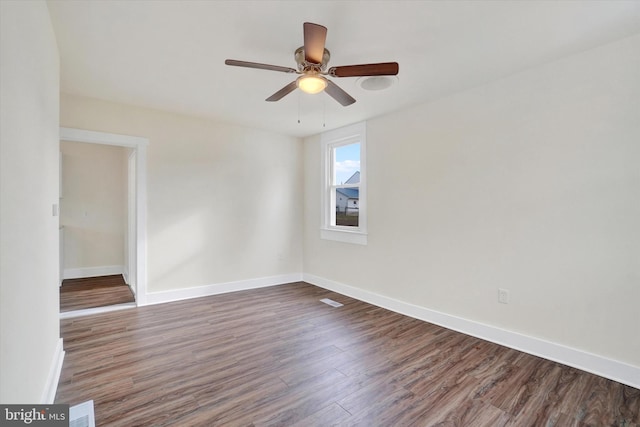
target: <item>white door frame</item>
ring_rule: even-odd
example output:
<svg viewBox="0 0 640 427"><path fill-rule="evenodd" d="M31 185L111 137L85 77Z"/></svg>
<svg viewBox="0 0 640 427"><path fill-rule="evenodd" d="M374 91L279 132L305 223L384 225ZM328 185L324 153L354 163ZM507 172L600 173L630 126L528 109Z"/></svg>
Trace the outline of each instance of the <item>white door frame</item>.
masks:
<svg viewBox="0 0 640 427"><path fill-rule="evenodd" d="M127 229L125 247L125 267L124 265L125 280L130 286L135 295L137 291L135 271L136 271L136 251L131 249L136 247L137 238L136 235L136 188L136 172L137 152L133 149L128 149L127 163Z"/></svg>
<svg viewBox="0 0 640 427"><path fill-rule="evenodd" d="M129 246L129 253L135 253L134 281L137 306L146 305L147 265L147 228L146 219L147 215L146 194L146 152L149 142L147 138L132 136L107 133L73 128L60 127L60 140L65 141L90 143L126 147L133 149L135 154L135 207L128 205L128 210L135 218L135 239L129 239L130 244L135 244L135 247ZM130 271L132 266L128 265Z"/></svg>

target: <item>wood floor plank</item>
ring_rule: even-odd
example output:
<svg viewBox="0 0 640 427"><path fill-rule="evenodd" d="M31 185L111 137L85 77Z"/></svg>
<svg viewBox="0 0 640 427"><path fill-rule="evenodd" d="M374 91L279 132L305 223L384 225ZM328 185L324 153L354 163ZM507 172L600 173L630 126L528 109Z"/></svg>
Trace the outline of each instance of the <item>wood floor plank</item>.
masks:
<svg viewBox="0 0 640 427"><path fill-rule="evenodd" d="M67 312L75 310L79 310L135 302L135 298L131 289L126 283L122 275L111 275L104 276L63 280L60 290L60 312Z"/></svg>
<svg viewBox="0 0 640 427"><path fill-rule="evenodd" d="M55 402L76 404L93 398L98 426L327 426L332 425L397 426L530 426L548 425L585 427L606 426L632 426L640 424L640 390L565 366L395 313L301 282L64 320L60 323L66 354ZM345 305L337 308L319 302L328 297Z"/></svg>
<svg viewBox="0 0 640 427"><path fill-rule="evenodd" d="M317 427L338 426L349 425L348 422L351 416L351 414L345 410L341 406L336 403L332 403L332 404L319 410L311 415L290 426L293 427Z"/></svg>
<svg viewBox="0 0 640 427"><path fill-rule="evenodd" d="M402 425L403 416L409 414L409 418L416 419L410 412L414 407L414 402L419 398L408 390L401 388L392 388L383 393L384 385L380 384L377 386L369 386L366 393L359 393L357 400L352 397L344 402L350 406L349 412L353 414L352 418L350 421L353 425L384 426L391 426ZM365 400L369 397L375 396L375 400ZM372 390L378 387L378 391ZM370 404L375 401L375 405Z"/></svg>

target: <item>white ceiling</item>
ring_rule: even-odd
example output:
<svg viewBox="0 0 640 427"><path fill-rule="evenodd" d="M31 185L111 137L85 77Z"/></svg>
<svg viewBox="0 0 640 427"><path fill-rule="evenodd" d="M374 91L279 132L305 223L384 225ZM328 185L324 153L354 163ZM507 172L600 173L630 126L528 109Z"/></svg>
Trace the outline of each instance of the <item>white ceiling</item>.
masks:
<svg viewBox="0 0 640 427"><path fill-rule="evenodd" d="M640 32L640 1L367 1L87 1L49 0L49 6L61 56L61 92L216 119L298 136L305 136L429 101L501 78L507 75ZM366 91L356 85L356 78L333 79L337 84L358 100L355 104L344 108L326 94L310 95L295 91L276 103L264 102L266 98L296 78L293 74L225 66L226 58L295 67L293 53L303 42L302 25L306 20L328 27L327 46L331 53L330 66L395 61L400 64L398 83L384 91Z"/></svg>

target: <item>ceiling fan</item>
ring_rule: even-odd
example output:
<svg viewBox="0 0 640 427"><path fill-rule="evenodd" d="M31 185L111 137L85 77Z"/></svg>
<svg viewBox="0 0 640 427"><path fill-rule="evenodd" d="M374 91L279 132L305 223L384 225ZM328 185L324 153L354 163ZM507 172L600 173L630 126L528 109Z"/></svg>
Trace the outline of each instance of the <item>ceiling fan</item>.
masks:
<svg viewBox="0 0 640 427"><path fill-rule="evenodd" d="M260 69L289 73L299 74L299 77L266 99L270 102L277 101L298 88L307 93L315 94L324 91L342 105L347 106L357 101L325 76L336 77L350 77L398 75L399 66L397 62L351 65L326 68L330 58L330 53L325 47L327 28L321 25L305 22L303 26L304 34L304 46L300 47L295 51L294 56L298 69L280 66L251 62L229 59L225 60L226 65Z"/></svg>

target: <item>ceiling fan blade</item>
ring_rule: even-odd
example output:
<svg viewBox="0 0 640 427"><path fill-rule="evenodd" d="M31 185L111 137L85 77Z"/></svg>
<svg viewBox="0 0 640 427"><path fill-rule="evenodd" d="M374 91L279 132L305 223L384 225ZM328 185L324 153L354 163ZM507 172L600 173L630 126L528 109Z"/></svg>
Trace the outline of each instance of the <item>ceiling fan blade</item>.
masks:
<svg viewBox="0 0 640 427"><path fill-rule="evenodd" d="M281 99L293 91L297 88L297 84L296 81L293 81L266 99L266 101L272 102L277 101Z"/></svg>
<svg viewBox="0 0 640 427"><path fill-rule="evenodd" d="M351 105L357 101L346 92L330 80L327 80L327 87L325 88L325 92L341 104L341 105L346 106Z"/></svg>
<svg viewBox="0 0 640 427"><path fill-rule="evenodd" d="M261 69L275 71L289 73L297 73L297 70L292 68L266 64L251 62L236 60L228 59L224 61L226 65L243 67L250 68Z"/></svg>
<svg viewBox="0 0 640 427"><path fill-rule="evenodd" d="M317 24L306 22L303 24L304 34L304 43L305 61L316 64L321 64L323 58L326 40L327 28Z"/></svg>
<svg viewBox="0 0 640 427"><path fill-rule="evenodd" d="M330 75L336 77L348 77L369 76L392 75L397 75L399 70L399 66L397 62L388 62L384 63L366 64L332 67L326 72Z"/></svg>

